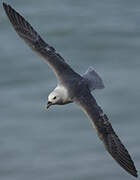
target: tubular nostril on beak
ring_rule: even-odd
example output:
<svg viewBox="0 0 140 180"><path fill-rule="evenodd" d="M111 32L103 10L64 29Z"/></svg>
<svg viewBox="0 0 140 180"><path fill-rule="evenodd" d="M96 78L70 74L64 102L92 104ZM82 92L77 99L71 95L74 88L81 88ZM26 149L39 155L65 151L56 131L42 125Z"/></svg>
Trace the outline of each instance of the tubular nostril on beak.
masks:
<svg viewBox="0 0 140 180"><path fill-rule="evenodd" d="M48 101L48 102L45 108L48 109L52 104L52 102Z"/></svg>

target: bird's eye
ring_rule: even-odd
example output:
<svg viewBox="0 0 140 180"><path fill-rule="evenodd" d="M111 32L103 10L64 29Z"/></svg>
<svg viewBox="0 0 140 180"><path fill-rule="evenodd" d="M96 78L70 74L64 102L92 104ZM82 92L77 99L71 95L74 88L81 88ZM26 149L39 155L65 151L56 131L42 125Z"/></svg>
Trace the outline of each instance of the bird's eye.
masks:
<svg viewBox="0 0 140 180"><path fill-rule="evenodd" d="M56 98L56 96L52 98L55 100Z"/></svg>

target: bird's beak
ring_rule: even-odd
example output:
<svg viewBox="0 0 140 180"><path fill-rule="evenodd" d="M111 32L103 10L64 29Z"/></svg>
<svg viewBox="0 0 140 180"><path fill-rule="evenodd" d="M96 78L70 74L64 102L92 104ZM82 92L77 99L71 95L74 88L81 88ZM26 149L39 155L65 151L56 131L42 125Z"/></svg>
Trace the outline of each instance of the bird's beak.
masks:
<svg viewBox="0 0 140 180"><path fill-rule="evenodd" d="M45 108L48 109L52 104L52 102L48 101L48 102Z"/></svg>

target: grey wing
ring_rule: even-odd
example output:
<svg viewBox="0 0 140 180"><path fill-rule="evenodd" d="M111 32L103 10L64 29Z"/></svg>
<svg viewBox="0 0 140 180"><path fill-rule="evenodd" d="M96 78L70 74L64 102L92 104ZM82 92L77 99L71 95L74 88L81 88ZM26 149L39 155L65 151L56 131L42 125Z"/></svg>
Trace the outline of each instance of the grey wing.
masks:
<svg viewBox="0 0 140 180"><path fill-rule="evenodd" d="M33 28L24 18L9 5L3 3L3 6L8 17L11 23L16 31L23 40L37 53L45 59L48 64L53 70L59 80L61 80L64 76L64 74L68 74L75 73L70 67L58 53L56 53L55 49L47 44ZM63 77L62 75L63 72Z"/></svg>
<svg viewBox="0 0 140 180"><path fill-rule="evenodd" d="M133 162L127 150L120 140L118 136L117 136L110 123L108 120L107 116L103 113L102 109L97 105L96 101L93 96L89 93L87 94L75 99L75 101L82 109L86 114L91 121L96 130L99 137L103 143L105 147L110 154L117 162L117 163L129 173L134 176L137 177L137 171Z"/></svg>

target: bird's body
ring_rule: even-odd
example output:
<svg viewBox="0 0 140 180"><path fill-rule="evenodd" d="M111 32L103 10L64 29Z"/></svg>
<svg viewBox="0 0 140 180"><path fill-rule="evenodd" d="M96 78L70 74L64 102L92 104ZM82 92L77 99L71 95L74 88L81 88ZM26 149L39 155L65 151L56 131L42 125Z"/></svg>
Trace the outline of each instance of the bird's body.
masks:
<svg viewBox="0 0 140 180"><path fill-rule="evenodd" d="M91 121L92 124L95 128L99 137L103 143L105 147L110 154L122 168L123 168L129 173L136 177L137 177L137 171L131 158L128 152L113 129L106 115L103 111L98 105L95 99L91 93L95 89L101 89L105 87L100 76L92 69L94 68L89 68L85 74L81 75L75 72L55 50L54 48L47 44L26 20L17 12L10 6L4 3L3 4L4 8L7 15L11 23L16 31L23 40L38 54L44 58L47 63L53 70L57 78L58 83L56 88L52 91L48 97L48 101L47 108L48 108L52 105L62 105L74 102L81 108Z"/></svg>

